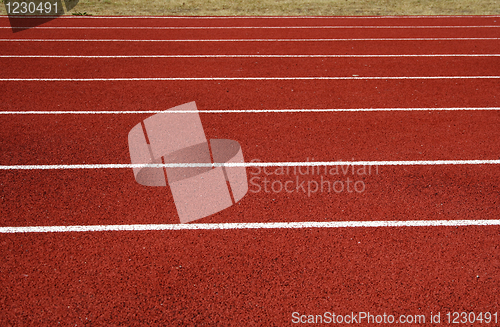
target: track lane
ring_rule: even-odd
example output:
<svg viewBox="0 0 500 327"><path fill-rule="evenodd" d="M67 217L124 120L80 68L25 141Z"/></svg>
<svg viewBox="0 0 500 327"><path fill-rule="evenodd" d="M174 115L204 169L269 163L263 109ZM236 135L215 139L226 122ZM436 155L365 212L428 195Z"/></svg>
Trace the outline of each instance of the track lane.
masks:
<svg viewBox="0 0 500 327"><path fill-rule="evenodd" d="M339 230L263 231L171 232L2 235L0 253L4 259L0 264L1 269L10 273L0 275L2 291L0 295L5 314L0 319L1 323L42 324L166 324L173 325L206 324L229 325L248 324L283 325L291 322L293 312L304 314L322 314L326 311L344 315L360 311L369 311L373 314L425 314L428 322L430 313L441 312L442 321L447 311L497 312L499 255L498 242L499 227L463 228L407 228Z"/></svg>
<svg viewBox="0 0 500 327"><path fill-rule="evenodd" d="M327 221L387 221L497 219L500 212L498 201L500 196L499 181L500 166L496 165L476 165L468 167L450 167L437 166L375 167L370 171L366 166L363 171L343 166L329 168L327 173L313 174L311 169L292 169L283 173L273 169L262 170L248 169L249 192L239 203L219 213L196 221L198 223L247 223ZM173 199L168 188L143 187L135 182L131 170L106 169L94 171L90 170L40 171L1 171L3 192L2 227L140 224L175 224L179 222Z"/></svg>
<svg viewBox="0 0 500 327"><path fill-rule="evenodd" d="M1 111L58 110L165 110L179 104L196 100L199 108L210 109L270 109L293 108L385 108L393 106L400 107L499 107L498 88L498 81L494 79L476 80L472 79L464 80L338 80L276 81L140 81L133 82L121 81L95 82L49 82L0 82L0 86L4 93L9 96L1 100Z"/></svg>
<svg viewBox="0 0 500 327"><path fill-rule="evenodd" d="M234 139L240 143L247 162L253 159L269 162L364 160L374 161L421 160L472 160L476 159L495 160L500 158L500 143L495 135L500 125L500 113L496 111L423 111L409 112L398 112L278 113L254 113L200 114L207 139ZM150 115L123 114L118 115L0 115L0 124L5 127L0 131L2 150L0 157L0 165L100 164L113 164L130 163L127 139L129 130L139 122Z"/></svg>
<svg viewBox="0 0 500 327"><path fill-rule="evenodd" d="M128 54L134 55L163 54L421 54L486 53L499 54L498 43L491 40L476 40L472 41L455 40L451 41L386 41L381 43L376 41L349 41L327 42L292 42L283 42L276 44L269 42L240 42L236 48L229 42L203 42L202 45L187 42L91 42L82 47L82 42L31 42L28 50L25 42L9 42L9 46L2 49L2 55L28 54L69 55L77 54L82 55L105 55Z"/></svg>
<svg viewBox="0 0 500 327"><path fill-rule="evenodd" d="M101 59L79 58L2 58L1 63L2 74L1 78L55 78L142 78L183 77L187 78L200 77L305 77L316 76L321 77L332 76L347 77L358 76L362 77L373 76L500 76L500 57L459 57L453 58L431 57L413 58L408 58L105 58Z"/></svg>
<svg viewBox="0 0 500 327"><path fill-rule="evenodd" d="M348 39L367 38L381 39L388 38L498 38L500 34L500 22L496 27L480 28L429 28L424 29L406 28L336 28L327 29L323 28L291 28L273 29L269 28L263 29L186 29L114 29L112 35L112 39L138 39L142 40L155 39L189 40L224 39L310 39L319 38L323 39L334 38ZM109 29L62 29L52 30L33 28L17 34L8 29L0 29L0 39L43 39L47 40L58 39L110 39ZM461 32L457 36L457 29Z"/></svg>

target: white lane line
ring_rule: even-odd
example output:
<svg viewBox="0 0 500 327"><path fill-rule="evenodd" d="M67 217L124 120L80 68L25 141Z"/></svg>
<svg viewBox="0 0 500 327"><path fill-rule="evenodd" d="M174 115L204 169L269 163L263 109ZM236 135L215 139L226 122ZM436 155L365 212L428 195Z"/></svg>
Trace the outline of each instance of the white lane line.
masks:
<svg viewBox="0 0 500 327"><path fill-rule="evenodd" d="M348 76L328 77L323 76L311 77L203 77L185 78L181 77L173 78L90 78L0 78L0 82L90 82L113 81L254 81L271 80L275 81L286 80L424 80L469 79L498 79L500 76L495 76L490 76L394 76L384 77L380 76L364 77L352 77Z"/></svg>
<svg viewBox="0 0 500 327"><path fill-rule="evenodd" d="M94 29L99 30L120 29L143 30L196 30L219 29L429 29L482 28L500 28L500 25L426 25L428 26L402 25L342 25L308 25L304 26L136 26L112 26L108 27L104 26L36 26L32 27L28 26L22 27L12 26L0 26L0 29L26 29L30 28L35 29L46 29L50 30L57 29L81 29L90 30Z"/></svg>
<svg viewBox="0 0 500 327"><path fill-rule="evenodd" d="M439 165L495 165L500 164L500 160L417 160L413 161L333 161L299 162L255 162L233 163L180 163L158 164L78 164L56 165L0 165L0 170L67 170L88 169L92 170L97 169L112 169L151 168L173 168L224 167L275 167L328 166L416 166Z"/></svg>
<svg viewBox="0 0 500 327"><path fill-rule="evenodd" d="M1 42L345 42L368 41L458 41L481 40L500 40L500 38L490 38L486 37L480 38L469 38L464 37L460 38L355 38L351 39L343 38L316 38L294 39L0 39Z"/></svg>
<svg viewBox="0 0 500 327"><path fill-rule="evenodd" d="M4 234L11 233L47 233L70 232L100 232L123 231L169 231L192 230L223 230L246 229L297 229L320 228L364 228L397 227L450 227L473 226L496 226L500 225L500 220L416 220L411 221L350 221L328 222L285 222L263 223L216 223L194 224L158 224L114 225L94 225L60 226L37 226L15 227L0 227L0 233Z"/></svg>
<svg viewBox="0 0 500 327"><path fill-rule="evenodd" d="M205 113L209 114L234 113L304 113L327 112L362 112L407 111L495 111L500 110L500 107L449 107L447 108L350 108L328 109L262 109L220 110L216 109L212 110L184 111L180 110L167 110L169 111L161 110L127 111L0 111L0 115L44 115L87 114L91 115L96 114L150 114L165 113L169 114L184 113Z"/></svg>
<svg viewBox="0 0 500 327"><path fill-rule="evenodd" d="M407 57L411 58L416 57L500 57L500 54L398 54L376 55L337 55L333 54L315 55L300 54L294 55L271 55L249 54L239 55L235 54L223 55L217 55L202 54L198 55L0 55L0 58L71 58L94 59L110 59L133 58L401 58Z"/></svg>

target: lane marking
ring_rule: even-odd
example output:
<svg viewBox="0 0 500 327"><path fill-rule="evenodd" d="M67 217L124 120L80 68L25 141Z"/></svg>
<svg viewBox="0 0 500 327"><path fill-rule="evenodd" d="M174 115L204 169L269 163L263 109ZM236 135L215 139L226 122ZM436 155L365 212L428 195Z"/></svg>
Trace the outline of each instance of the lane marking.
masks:
<svg viewBox="0 0 500 327"><path fill-rule="evenodd" d="M213 168L218 167L273 167L328 166L340 166L344 165L357 166L414 166L441 165L495 165L500 164L500 160L415 160L413 161L327 161L305 162L255 162L233 163L180 163L158 164L83 164L49 165L0 165L0 170L58 170L95 169L112 169L151 168L190 168L209 167Z"/></svg>
<svg viewBox="0 0 500 327"><path fill-rule="evenodd" d="M294 39L0 39L3 42L334 42L341 41L345 42L362 41L458 41L481 40L500 40L500 38L490 38L485 37L481 38L360 38L352 39L340 38Z"/></svg>
<svg viewBox="0 0 500 327"><path fill-rule="evenodd" d="M0 29L26 29L30 28L37 29L103 29L107 30L112 29L153 30L195 30L218 29L395 29L432 29L455 28L499 28L500 25L430 25L424 26L406 25L408 26L400 25L356 25L358 26L350 25L335 25L308 25L304 26L140 26L136 27L130 26L112 26L108 27L104 26L42 26L29 27L31 26L20 27L0 26Z"/></svg>
<svg viewBox="0 0 500 327"><path fill-rule="evenodd" d="M416 57L500 57L500 54L402 54L398 55L394 54L382 55L337 55L333 54L317 55L308 55L304 54L294 55L262 55L258 54L232 55L207 55L200 54L202 55L0 55L0 58L76 58L93 59L104 58L108 59L133 58L383 58Z"/></svg>
<svg viewBox="0 0 500 327"><path fill-rule="evenodd" d="M500 226L500 220L430 220L414 221L352 221L330 222L286 222L264 223L225 223L185 224L146 224L124 225L94 225L60 226L38 226L16 227L0 227L0 233L4 234L11 233L47 233L70 232L99 232L122 231L169 231L192 230L223 230L246 229L295 229L318 228L356 228L399 227L452 227L475 226Z"/></svg>
<svg viewBox="0 0 500 327"><path fill-rule="evenodd" d="M498 79L500 76L495 76L490 76L397 76L383 77L379 76L365 77L352 77L348 76L330 77L321 76L313 77L214 77L184 78L180 77L174 78L0 78L0 82L84 82L107 81L226 81L279 80L428 80L451 79Z"/></svg>
<svg viewBox="0 0 500 327"><path fill-rule="evenodd" d="M318 109L263 109L219 110L198 110L199 113L215 114L228 113L303 113L326 112L362 112L407 111L495 111L500 110L500 107L451 107L447 108L360 108ZM73 114L145 114L168 113L193 113L190 111L184 111L178 110L174 111L156 110L146 110L144 111L0 111L0 115L50 115Z"/></svg>

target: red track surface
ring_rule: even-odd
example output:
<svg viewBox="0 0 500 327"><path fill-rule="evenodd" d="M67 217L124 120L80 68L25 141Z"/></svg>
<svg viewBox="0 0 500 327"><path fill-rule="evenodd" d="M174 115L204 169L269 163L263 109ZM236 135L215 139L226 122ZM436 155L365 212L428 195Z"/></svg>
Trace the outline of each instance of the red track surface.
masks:
<svg viewBox="0 0 500 327"><path fill-rule="evenodd" d="M0 325L229 325L291 325L293 312L310 315L332 312L345 315L362 311L374 314L425 315L427 325L431 313L441 312L441 325L447 325L446 312L500 312L500 227L458 227L338 228L0 234ZM500 107L499 78L439 79L424 80L144 81L0 81L2 111L32 111L161 110L194 100L200 109L401 108ZM265 113L201 113L207 138L229 138L240 142L246 161L258 159L264 162L358 160L499 160L499 110L428 111ZM456 220L497 220L500 212L500 165L467 165L463 166L383 166L370 175L325 176L330 180L364 181L365 192L268 192L251 183L249 193L236 205L197 223L257 222ZM27 78L245 77L370 76L500 76L499 56L462 57L212 58L0 58L0 79ZM500 38L500 17L340 18L58 18L42 26L116 27L217 26L358 26L354 28L316 29L31 29L15 33L8 29L0 29L0 39L174 39L421 38ZM131 169L97 170L0 170L2 226L50 226L179 223L169 188L146 188L135 183ZM0 41L0 55L68 55L325 54L331 55L470 54L500 55L499 40L460 40L237 42L94 42ZM0 115L0 165L129 163L127 132L149 114L28 115ZM321 175L269 175L248 167L249 177L279 181L295 180L320 182ZM6 17L0 19L1 26L9 26ZM400 28L377 28L373 26L404 26Z"/></svg>

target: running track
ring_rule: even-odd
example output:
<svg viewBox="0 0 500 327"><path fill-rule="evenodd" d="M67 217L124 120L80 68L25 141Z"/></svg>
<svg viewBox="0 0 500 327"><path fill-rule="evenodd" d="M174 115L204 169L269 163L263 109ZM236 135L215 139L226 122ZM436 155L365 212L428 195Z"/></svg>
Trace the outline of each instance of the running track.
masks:
<svg viewBox="0 0 500 327"><path fill-rule="evenodd" d="M62 17L36 28L13 33L6 17L0 17L0 143L1 226L0 243L0 326L229 325L291 325L293 312L312 316L329 312L346 315L363 311L376 315L426 315L441 313L441 326L446 324L446 312L500 312L499 294L500 272L500 136L500 16L471 17L242 18L136 18ZM266 175L261 167L247 167L248 175L257 182L237 205L194 223L180 226L169 188L146 188L135 183L131 169L115 166L130 163L126 137L131 127L155 112L196 100L207 138L229 138L240 142L247 164L254 158L265 165L301 165L310 174ZM367 176L354 173L324 178L363 182L364 192L308 192L307 183L321 181L322 175L311 175L310 163L369 162L378 171ZM263 190L265 176L277 187L298 178L305 182L305 193L299 187L293 192ZM266 167L267 174L278 167Z"/></svg>

